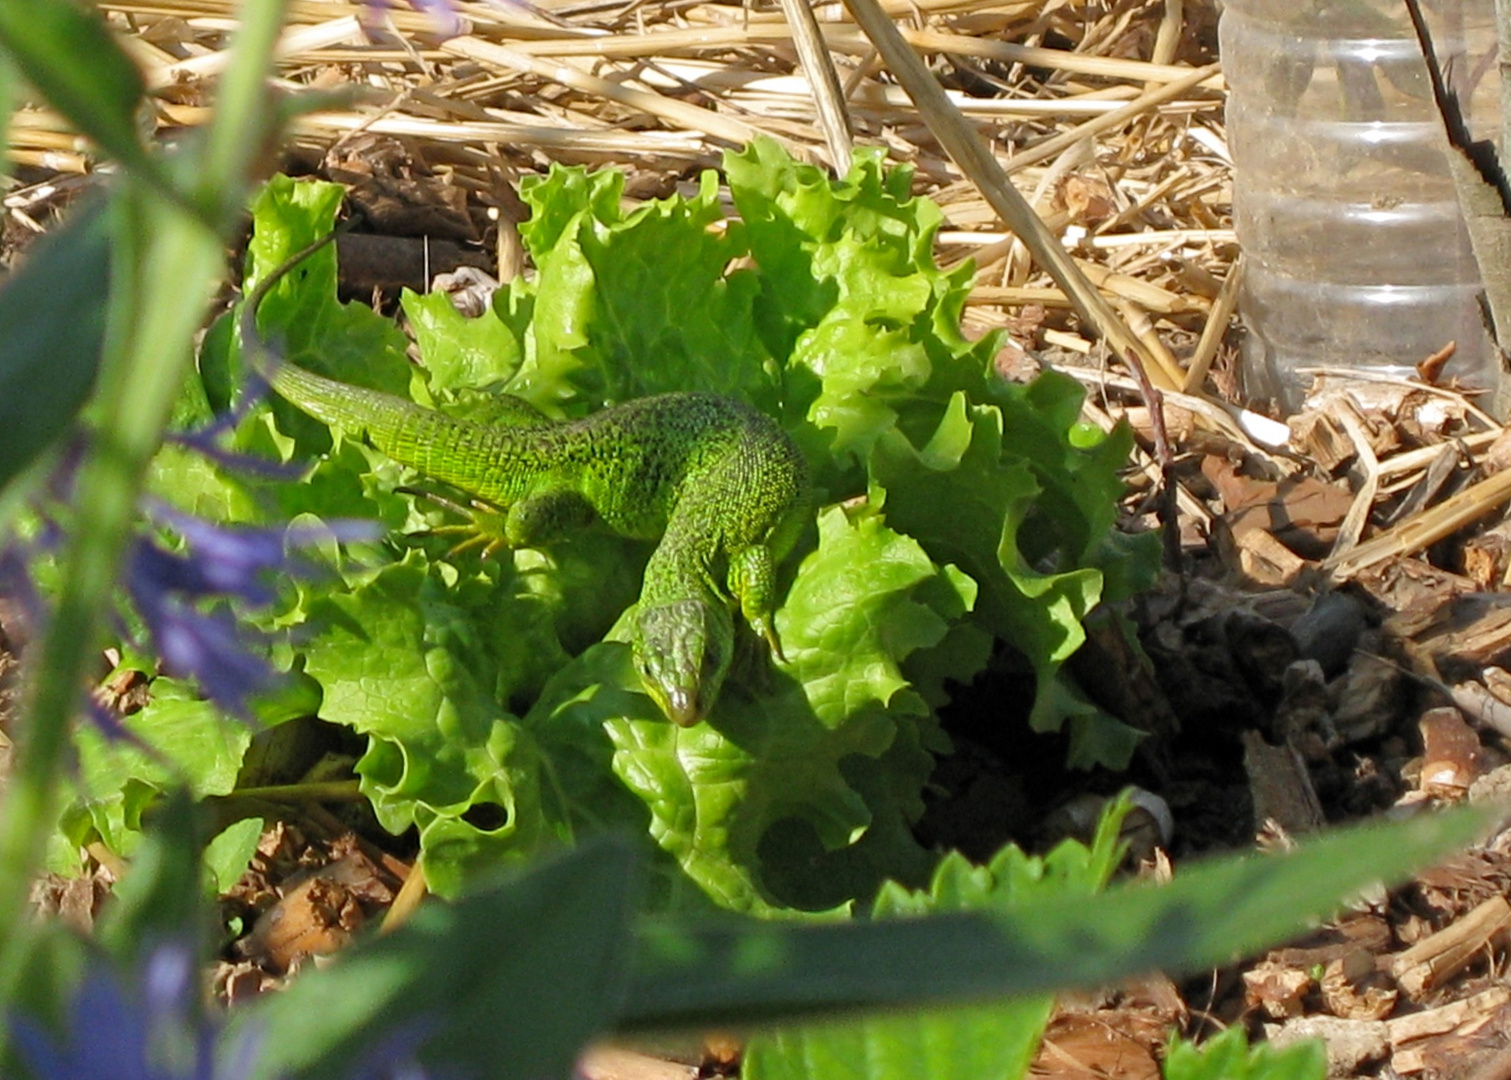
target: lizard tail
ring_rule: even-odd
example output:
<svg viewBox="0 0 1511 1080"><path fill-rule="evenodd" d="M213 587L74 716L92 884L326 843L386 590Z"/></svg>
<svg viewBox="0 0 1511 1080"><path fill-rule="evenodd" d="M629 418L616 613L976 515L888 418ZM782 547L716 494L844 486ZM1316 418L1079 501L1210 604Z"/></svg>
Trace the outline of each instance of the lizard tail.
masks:
<svg viewBox="0 0 1511 1080"><path fill-rule="evenodd" d="M431 413L411 401L378 391L356 388L314 373L291 362L280 362L274 369L263 374L272 389L301 410L332 428L365 439L384 452L402 461L406 455L398 454L400 438L396 433L405 432L417 424L423 427Z"/></svg>
<svg viewBox="0 0 1511 1080"><path fill-rule="evenodd" d="M325 235L293 254L260 281L246 297L242 305L237 325L243 355L256 374L271 384L277 369L288 365L260 334L257 327L257 317L261 304L271 290L289 273L307 259L335 241L338 236L350 229L357 219L353 217L347 220Z"/></svg>
<svg viewBox="0 0 1511 1080"><path fill-rule="evenodd" d="M499 463L528 455L525 438L513 430L458 421L400 397L331 380L285 360L257 330L257 311L270 290L293 269L333 240L350 225L350 221L290 257L267 276L247 295L237 323L243 354L250 368L283 398L330 427L362 439L395 460L480 497L497 501L510 494L506 470Z"/></svg>
<svg viewBox="0 0 1511 1080"><path fill-rule="evenodd" d="M289 361L261 335L256 323L261 304L273 288L294 269L352 227L358 219L354 216L286 259L260 281L246 297L237 322L243 356L252 370L280 395L326 425L367 440L405 464L415 464L395 453L399 441L410 441L395 433L406 433L415 425L422 427L430 412L407 400L373 390L359 389L316 374Z"/></svg>

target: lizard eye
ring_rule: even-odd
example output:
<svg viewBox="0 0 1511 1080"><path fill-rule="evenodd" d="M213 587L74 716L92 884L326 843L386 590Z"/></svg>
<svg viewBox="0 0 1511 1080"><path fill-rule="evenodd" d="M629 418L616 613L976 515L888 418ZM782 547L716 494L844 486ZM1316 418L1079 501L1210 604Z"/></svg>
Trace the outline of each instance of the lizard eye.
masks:
<svg viewBox="0 0 1511 1080"><path fill-rule="evenodd" d="M722 677L727 667L726 661L720 656L718 649L710 643L702 652L700 667L700 680L705 685Z"/></svg>

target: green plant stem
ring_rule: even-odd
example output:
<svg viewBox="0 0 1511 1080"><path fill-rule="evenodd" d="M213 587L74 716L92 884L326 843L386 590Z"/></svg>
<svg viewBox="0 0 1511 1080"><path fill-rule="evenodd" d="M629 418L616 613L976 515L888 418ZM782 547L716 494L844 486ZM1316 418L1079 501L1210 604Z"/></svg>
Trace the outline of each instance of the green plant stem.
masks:
<svg viewBox="0 0 1511 1080"><path fill-rule="evenodd" d="M211 120L200 173L196 178L201 201L217 200L233 216L244 212L245 190L262 152L274 153L276 116L267 80L272 70L274 52L284 21L288 0L261 0L257 3L241 5L242 24L235 43L233 62L222 77L214 116Z"/></svg>
<svg viewBox="0 0 1511 1080"><path fill-rule="evenodd" d="M343 801L358 801L365 798L360 789L360 780L342 780L240 788L223 797L227 799L260 799L274 802Z"/></svg>
<svg viewBox="0 0 1511 1080"><path fill-rule="evenodd" d="M23 925L30 879L39 863L54 824L57 778L64 761L70 720L76 713L102 636L119 565L128 540L145 467L156 449L189 360L189 348L221 260L221 240L193 216L139 187L119 193L115 207L111 310L98 396L96 433L77 480L77 521L63 559L62 589L35 659L31 692L18 740L15 764L0 812L0 1001L7 997L21 966L22 941L15 931Z"/></svg>
<svg viewBox="0 0 1511 1080"><path fill-rule="evenodd" d="M17 89L17 79L14 67L7 55L0 51L0 141L0 145L8 145L8 129L12 118ZM12 168L11 161L0 156L0 180L9 177Z"/></svg>
<svg viewBox="0 0 1511 1080"><path fill-rule="evenodd" d="M101 639L147 465L157 448L190 362L193 338L223 264L223 237L180 200L161 196L128 174L114 196L112 274L109 320L95 405L95 434L77 478L75 527L63 557L63 587L38 652L12 774L0 806L0 1001L8 1000L24 967L26 908L31 878L41 861L56 815L57 780L64 763L70 721L77 711ZM211 216L227 230L244 200L248 171L269 134L270 111L264 85L286 5L282 0L250 5L223 85L210 137L202 153L186 155L181 164L191 165L198 203L222 210Z"/></svg>

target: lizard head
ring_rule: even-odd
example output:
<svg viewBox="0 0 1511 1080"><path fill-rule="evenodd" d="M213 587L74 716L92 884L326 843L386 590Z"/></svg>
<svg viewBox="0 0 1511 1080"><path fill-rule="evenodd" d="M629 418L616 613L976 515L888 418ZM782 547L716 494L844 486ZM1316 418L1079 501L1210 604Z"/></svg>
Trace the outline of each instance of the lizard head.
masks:
<svg viewBox="0 0 1511 1080"><path fill-rule="evenodd" d="M732 660L734 631L732 616L725 604L689 599L643 608L637 616L633 640L634 661L646 690L668 718L680 726L691 726L703 719L717 697Z"/></svg>

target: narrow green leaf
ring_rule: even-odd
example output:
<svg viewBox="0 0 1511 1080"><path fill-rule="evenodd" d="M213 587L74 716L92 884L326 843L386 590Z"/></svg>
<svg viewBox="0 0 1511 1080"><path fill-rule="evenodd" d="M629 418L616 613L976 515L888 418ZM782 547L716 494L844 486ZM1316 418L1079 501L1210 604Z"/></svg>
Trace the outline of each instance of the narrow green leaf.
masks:
<svg viewBox="0 0 1511 1080"><path fill-rule="evenodd" d="M247 818L230 825L209 842L204 853L204 861L213 879L213 885L218 892L227 892L246 870L255 851L264 826L264 818Z"/></svg>
<svg viewBox="0 0 1511 1080"><path fill-rule="evenodd" d="M6 345L0 353L0 432L0 487L4 486L42 452L71 424L96 378L103 340L110 257L109 229L99 204L79 210L65 225L34 243L21 268L0 284L0 338Z"/></svg>
<svg viewBox="0 0 1511 1080"><path fill-rule="evenodd" d="M965 914L910 920L838 925L751 924L696 930L649 923L640 936L636 970L620 1028L745 1024L820 1013L964 1001L1096 985L1150 970L1184 973L1252 952L1324 916L1356 891L1378 881L1392 881L1470 841L1484 823L1484 815L1468 811L1337 831L1283 857L1225 857L1183 872L1168 886L1131 883L1071 905L1061 900L1032 903L999 915Z"/></svg>

